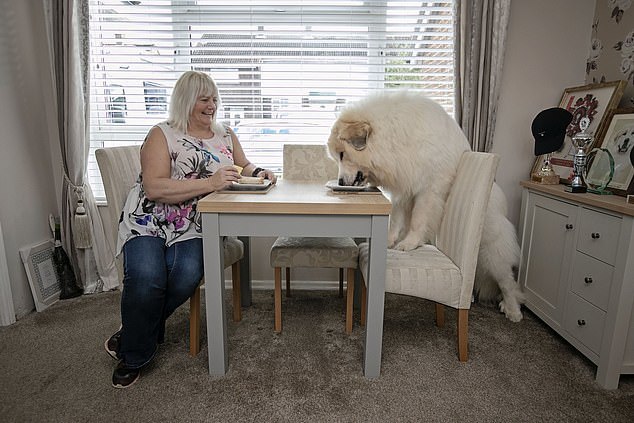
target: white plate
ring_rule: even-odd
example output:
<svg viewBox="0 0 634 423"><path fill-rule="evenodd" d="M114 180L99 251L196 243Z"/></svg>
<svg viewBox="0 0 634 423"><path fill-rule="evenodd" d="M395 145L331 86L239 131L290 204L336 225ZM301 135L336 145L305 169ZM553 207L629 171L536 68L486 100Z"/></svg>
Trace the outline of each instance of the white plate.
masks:
<svg viewBox="0 0 634 423"><path fill-rule="evenodd" d="M234 182L229 188L229 190L240 191L254 191L265 190L271 183L271 181L267 179L264 179L262 184L247 184Z"/></svg>
<svg viewBox="0 0 634 423"><path fill-rule="evenodd" d="M331 180L326 183L325 186L330 189L334 191L347 192L372 192L379 191L379 189L375 187L369 185L357 186L345 186L339 185L337 180Z"/></svg>

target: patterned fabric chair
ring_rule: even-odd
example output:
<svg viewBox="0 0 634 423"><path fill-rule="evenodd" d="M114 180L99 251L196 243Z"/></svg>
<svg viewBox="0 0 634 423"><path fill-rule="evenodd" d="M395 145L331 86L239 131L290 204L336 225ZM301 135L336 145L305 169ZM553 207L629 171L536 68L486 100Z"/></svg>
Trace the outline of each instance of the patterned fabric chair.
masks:
<svg viewBox="0 0 634 423"><path fill-rule="evenodd" d="M281 308L281 269L286 268L286 295L290 297L290 268L295 267L318 268L339 268L339 295L343 297L343 272L347 269L346 332L352 333L352 310L354 287L354 272L358 265L358 247L353 238L347 237L278 237L271 248L270 263L275 270L275 331L280 333L282 329ZM329 180L336 179L338 171L336 163L328 157L325 145L299 145L285 144L283 152L283 179L287 180L320 182L325 184Z"/></svg>
<svg viewBox="0 0 634 423"><path fill-rule="evenodd" d="M140 146L125 146L119 147L104 148L96 150L95 154L102 177L111 218L112 228L112 238L116 244L119 218L129 191L136 181L140 171ZM224 267L232 266L233 298L233 321L241 321L241 308L239 262L242 258L244 253L244 247L242 242L236 238L226 237L224 245ZM190 355L195 356L200 350L200 285L190 298ZM121 260L116 260L120 278L122 279L123 273ZM112 249L116 249L113 244Z"/></svg>
<svg viewBox="0 0 634 423"><path fill-rule="evenodd" d="M444 324L444 305L458 309L457 328L458 359L463 362L468 360L468 313L471 303L479 247L490 193L499 158L492 154L467 151L461 158L458 170L446 203L443 217L435 246L426 245L411 251L388 250L385 292L412 296L430 300L436 302L436 324L441 328ZM368 252L368 243L360 244L359 264L364 280L367 280ZM362 287L362 323L364 323L366 307L365 281Z"/></svg>

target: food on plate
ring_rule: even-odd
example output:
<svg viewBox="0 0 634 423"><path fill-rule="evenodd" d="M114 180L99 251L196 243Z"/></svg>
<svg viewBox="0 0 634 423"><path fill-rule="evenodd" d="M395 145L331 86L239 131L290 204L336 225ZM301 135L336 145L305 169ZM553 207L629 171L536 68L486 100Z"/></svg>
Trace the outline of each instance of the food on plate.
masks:
<svg viewBox="0 0 634 423"><path fill-rule="evenodd" d="M262 177L254 177L242 176L237 182L240 184L263 184L264 182L264 178Z"/></svg>

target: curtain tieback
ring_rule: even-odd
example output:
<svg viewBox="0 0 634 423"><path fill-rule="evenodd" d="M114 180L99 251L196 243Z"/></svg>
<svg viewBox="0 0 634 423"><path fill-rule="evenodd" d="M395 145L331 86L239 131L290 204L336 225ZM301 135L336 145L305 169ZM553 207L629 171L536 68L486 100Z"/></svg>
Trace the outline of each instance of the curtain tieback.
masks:
<svg viewBox="0 0 634 423"><path fill-rule="evenodd" d="M89 215L84 206L84 190L83 186L77 186L73 184L64 172L64 176L67 182L74 192L77 198L77 199L72 228L73 239L75 247L79 249L86 249L92 247L92 223Z"/></svg>

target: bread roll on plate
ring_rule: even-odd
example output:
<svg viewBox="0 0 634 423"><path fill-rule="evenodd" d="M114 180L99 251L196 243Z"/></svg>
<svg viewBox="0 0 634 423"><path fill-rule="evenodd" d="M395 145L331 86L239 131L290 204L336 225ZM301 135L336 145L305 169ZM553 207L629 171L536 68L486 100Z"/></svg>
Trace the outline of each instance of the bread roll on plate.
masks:
<svg viewBox="0 0 634 423"><path fill-rule="evenodd" d="M237 182L240 184L263 184L264 182L264 178L262 177L254 177L242 176Z"/></svg>

